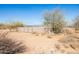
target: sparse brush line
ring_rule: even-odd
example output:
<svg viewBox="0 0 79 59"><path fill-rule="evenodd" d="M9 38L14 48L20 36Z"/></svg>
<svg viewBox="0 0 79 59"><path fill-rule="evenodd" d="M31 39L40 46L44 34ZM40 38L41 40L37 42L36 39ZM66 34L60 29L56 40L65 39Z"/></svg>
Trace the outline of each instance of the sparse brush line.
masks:
<svg viewBox="0 0 79 59"><path fill-rule="evenodd" d="M79 37L75 36L71 36L74 38L79 39Z"/></svg>
<svg viewBox="0 0 79 59"><path fill-rule="evenodd" d="M74 50L77 49L71 44L68 45Z"/></svg>
<svg viewBox="0 0 79 59"><path fill-rule="evenodd" d="M0 38L2 38L6 37L6 36L9 32L8 30L7 32L1 33Z"/></svg>

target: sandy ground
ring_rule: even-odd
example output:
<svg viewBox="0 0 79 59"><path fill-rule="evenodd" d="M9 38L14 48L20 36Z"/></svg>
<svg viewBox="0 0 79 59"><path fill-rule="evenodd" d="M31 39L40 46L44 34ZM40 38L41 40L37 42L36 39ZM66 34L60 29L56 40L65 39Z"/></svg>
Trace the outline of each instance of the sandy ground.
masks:
<svg viewBox="0 0 79 59"><path fill-rule="evenodd" d="M52 37L48 35L35 34L31 33L15 32L11 32L7 35L10 36L8 37L12 39L13 37L13 39L23 41L24 43L28 48L26 52L24 53L36 53L34 54L39 53L54 53L56 49L55 49L54 45L56 45L54 44L58 42L56 41L64 37L64 35L63 34L52 36Z"/></svg>
<svg viewBox="0 0 79 59"><path fill-rule="evenodd" d="M63 48L65 47L60 43L59 44L58 40L61 40L67 35L63 34L53 35L51 36L47 34L31 33L19 32L9 32L7 36L9 37L7 38L10 38L14 40L18 40L23 42L26 46L27 48L26 52L23 53L26 54L26 53L29 54L40 54L38 53L42 54L46 54L47 52L47 54L54 53L58 53L56 54L61 53L65 53L65 49L67 51L74 51L71 47L66 49L67 48ZM79 35L79 34L77 35L78 37ZM2 31L1 30L1 32L2 32ZM3 32L4 32L4 31L3 30ZM60 50L61 50L61 51L60 52Z"/></svg>

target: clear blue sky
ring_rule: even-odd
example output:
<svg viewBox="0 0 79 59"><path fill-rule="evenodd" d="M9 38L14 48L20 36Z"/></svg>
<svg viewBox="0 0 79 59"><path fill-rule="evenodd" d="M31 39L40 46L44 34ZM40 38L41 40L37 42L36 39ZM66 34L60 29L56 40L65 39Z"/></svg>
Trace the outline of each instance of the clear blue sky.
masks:
<svg viewBox="0 0 79 59"><path fill-rule="evenodd" d="M0 22L4 22L2 23L7 22L19 21L25 23L23 24L32 25L38 25L42 23L43 19L42 20L44 11L49 10L50 11L56 8L59 8L63 13L64 18L65 16L65 20L69 22L69 21L73 20L75 16L79 15L79 5L77 4L6 4L8 5L4 4L0 4Z"/></svg>

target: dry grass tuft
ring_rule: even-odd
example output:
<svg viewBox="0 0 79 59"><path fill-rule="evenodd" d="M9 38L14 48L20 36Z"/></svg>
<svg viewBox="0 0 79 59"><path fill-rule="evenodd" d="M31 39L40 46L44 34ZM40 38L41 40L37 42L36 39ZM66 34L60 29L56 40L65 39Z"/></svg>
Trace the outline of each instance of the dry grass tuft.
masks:
<svg viewBox="0 0 79 59"><path fill-rule="evenodd" d="M0 54L14 54L21 53L25 52L26 48L26 47L22 42L13 40L6 37L4 36L6 35L8 34L6 34L0 37Z"/></svg>
<svg viewBox="0 0 79 59"><path fill-rule="evenodd" d="M49 35L46 37L51 39L52 37L53 36Z"/></svg>
<svg viewBox="0 0 79 59"><path fill-rule="evenodd" d="M41 33L41 35L46 35L48 33Z"/></svg>
<svg viewBox="0 0 79 59"><path fill-rule="evenodd" d="M60 48L60 46L56 44L55 45L56 49L59 50Z"/></svg>
<svg viewBox="0 0 79 59"><path fill-rule="evenodd" d="M69 46L73 49L75 49L74 45L70 44Z"/></svg>
<svg viewBox="0 0 79 59"><path fill-rule="evenodd" d="M37 33L36 36L39 36L39 33Z"/></svg>
<svg viewBox="0 0 79 59"><path fill-rule="evenodd" d="M79 39L75 37L71 36L68 36L63 39L58 41L63 45L63 46L68 48L73 49L73 51L66 52L68 53L78 53L79 51ZM66 45L67 46L65 46L65 45ZM74 51L75 51L76 52L74 52Z"/></svg>
<svg viewBox="0 0 79 59"><path fill-rule="evenodd" d="M36 34L36 32L32 32L32 34Z"/></svg>

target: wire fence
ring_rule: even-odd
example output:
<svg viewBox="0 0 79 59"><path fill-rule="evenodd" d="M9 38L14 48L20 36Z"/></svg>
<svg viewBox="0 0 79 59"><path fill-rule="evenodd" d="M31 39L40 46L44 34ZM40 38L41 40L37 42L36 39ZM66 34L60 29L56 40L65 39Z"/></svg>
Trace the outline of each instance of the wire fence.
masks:
<svg viewBox="0 0 79 59"><path fill-rule="evenodd" d="M45 32L45 28L43 27L18 27L17 29L18 31L27 32Z"/></svg>

